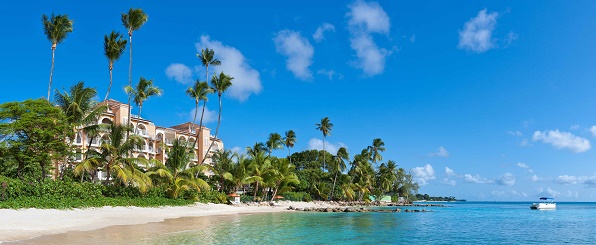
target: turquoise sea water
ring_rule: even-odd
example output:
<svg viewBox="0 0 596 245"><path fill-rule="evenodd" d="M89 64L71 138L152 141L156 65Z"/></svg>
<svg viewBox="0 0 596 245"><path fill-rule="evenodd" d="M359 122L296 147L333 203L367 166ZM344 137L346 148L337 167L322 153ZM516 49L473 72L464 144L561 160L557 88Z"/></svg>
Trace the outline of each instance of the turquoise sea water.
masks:
<svg viewBox="0 0 596 245"><path fill-rule="evenodd" d="M151 243L160 244L463 244L596 244L596 203L557 203L557 210L544 211L530 210L528 202L463 202L461 203L446 203L447 207L423 208L434 212L418 213L324 213L298 212L243 215L205 227L193 229L187 231L161 234L157 239L153 238Z"/></svg>

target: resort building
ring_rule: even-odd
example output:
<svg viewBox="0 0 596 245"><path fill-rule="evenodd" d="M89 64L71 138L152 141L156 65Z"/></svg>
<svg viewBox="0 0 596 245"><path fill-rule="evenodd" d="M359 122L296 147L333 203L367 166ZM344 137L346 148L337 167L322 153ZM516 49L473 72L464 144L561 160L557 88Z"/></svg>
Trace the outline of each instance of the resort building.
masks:
<svg viewBox="0 0 596 245"><path fill-rule="evenodd" d="M207 155L206 164L212 163L209 157L214 152L225 149L222 140L210 135L210 129L203 126L199 130L199 125L189 122L170 127L157 126L151 120L139 117L138 115L131 114L131 123L133 127L131 134L135 134L143 138L143 146L133 152L133 157L137 157L144 158L148 160L155 159L165 163L168 158L167 149L172 146L173 140L178 139L189 142L190 147L195 140L198 132L198 141L195 146L194 151L194 156L192 160L195 163L202 163L204 155ZM128 121L129 105L111 99L100 103L108 103L108 110L102 114L98 120L98 124L106 124L110 123L119 124L124 124ZM108 139L106 135L101 134L95 137L90 137L83 131L77 134L73 144L76 148L76 152L74 160L75 164L82 161L82 156L86 151L98 149L103 141ZM209 146L214 141L209 154L206 154ZM56 166L56 175L60 169ZM104 177L100 172L100 180Z"/></svg>

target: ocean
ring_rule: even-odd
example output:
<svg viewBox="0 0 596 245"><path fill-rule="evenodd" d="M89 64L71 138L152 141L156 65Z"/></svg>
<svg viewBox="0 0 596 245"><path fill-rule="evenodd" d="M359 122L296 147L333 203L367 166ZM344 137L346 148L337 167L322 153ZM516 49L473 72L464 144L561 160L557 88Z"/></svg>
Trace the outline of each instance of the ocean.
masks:
<svg viewBox="0 0 596 245"><path fill-rule="evenodd" d="M406 209L425 209L433 212L405 213L337 213L291 212L184 218L146 225L123 227L111 227L95 231L67 233L74 239L91 239L99 243L146 244L546 244L596 244L596 203L557 203L557 210L530 210L531 202L457 202L444 204L448 207L401 207L402 211ZM57 241L68 243L67 235L62 235ZM145 230L143 234L132 232L140 229Z"/></svg>

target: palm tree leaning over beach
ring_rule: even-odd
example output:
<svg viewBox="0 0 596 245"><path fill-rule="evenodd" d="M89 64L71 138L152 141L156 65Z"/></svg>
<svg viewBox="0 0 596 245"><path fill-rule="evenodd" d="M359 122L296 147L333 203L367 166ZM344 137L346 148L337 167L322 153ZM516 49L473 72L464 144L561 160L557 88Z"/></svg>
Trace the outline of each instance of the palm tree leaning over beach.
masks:
<svg viewBox="0 0 596 245"><path fill-rule="evenodd" d="M144 102L151 97L156 96L161 96L162 90L155 86L153 86L153 81L144 79L146 78L141 77L138 83L135 88L128 86L125 87L125 92L131 97L133 97L134 102L139 108L139 113L138 117L141 118L142 107ZM138 119L135 127L138 126Z"/></svg>
<svg viewBox="0 0 596 245"><path fill-rule="evenodd" d="M232 87L232 82L231 82L234 78L225 74L222 72L218 75L214 75L211 81L212 89L218 94L219 110L218 117L218 121L214 138L217 139L219 129L221 120L222 106L222 95L231 85ZM208 148L206 153L202 160L201 164L205 163L205 160L209 154L210 150L215 143L215 141L212 141Z"/></svg>
<svg viewBox="0 0 596 245"><path fill-rule="evenodd" d="M209 75L208 70L209 66L217 66L221 65L221 61L217 59L214 58L214 50L207 48L202 50L201 49L201 53L196 55L199 59L205 68L206 72L206 77L204 82L207 83L209 82ZM203 108L202 110L200 128L202 125L202 121L206 105L206 103L207 99L205 99L203 104ZM196 143L199 139L200 135L199 135L201 130L197 130L195 138ZM208 93L213 93L214 91L212 90ZM195 86L196 88L196 84L195 82ZM196 115L195 113L195 117L196 119ZM193 148L194 150L194 145ZM204 162L203 160L202 163Z"/></svg>
<svg viewBox="0 0 596 245"><path fill-rule="evenodd" d="M332 171L330 172L334 173L334 177L333 186L331 191L330 198L333 199L336 182L338 174L346 170L346 165L345 161L349 161L349 155L346 148L342 147L338 149L337 153L332 159L332 163L330 163L330 164Z"/></svg>
<svg viewBox="0 0 596 245"><path fill-rule="evenodd" d="M203 81L196 80L194 86L190 87L186 90L186 94L195 100L195 112L193 120L193 127L194 129L198 111L199 101L203 101L203 106L199 126L199 130L196 132L197 134L193 143L192 149L195 149L196 144L199 139L199 134L203 125L203 121L206 104L208 99L208 95L214 92L212 88L210 88L207 82Z"/></svg>
<svg viewBox="0 0 596 245"><path fill-rule="evenodd" d="M118 60L123 53L126 47L127 41L123 39L123 35L118 32L113 31L108 35L104 35L104 54L108 60L109 76L110 76L109 85L105 96L104 101L107 100L109 95L112 84L113 78L112 73L113 69L113 65L116 60Z"/></svg>
<svg viewBox="0 0 596 245"><path fill-rule="evenodd" d="M51 48L52 50L52 61L51 66L49 83L48 87L47 96L48 102L50 99L50 95L52 84L52 80L54 67L54 63L55 51L58 44L65 40L66 36L73 31L73 21L69 19L67 15L56 15L52 14L50 18L44 14L42 17L42 21L44 32L47 38L52 44Z"/></svg>
<svg viewBox="0 0 596 245"><path fill-rule="evenodd" d="M132 86L132 38L133 32L139 29L146 23L148 19L148 15L140 8L134 9L130 8L128 13L121 13L121 20L124 26L127 30L129 37L129 49L130 53L129 72L129 85L127 86ZM129 107L128 116L128 120L127 124L130 124L131 118L130 106L131 104L131 96L129 96L128 101L128 109Z"/></svg>
<svg viewBox="0 0 596 245"><path fill-rule="evenodd" d="M322 122L315 124L317 126L316 130L318 130L322 132L323 136L323 168L325 168L325 140L327 135L331 135L331 133L333 125L328 117L326 117L320 120Z"/></svg>
<svg viewBox="0 0 596 245"><path fill-rule="evenodd" d="M295 132L292 130L290 130L285 132L285 136L283 139L283 143L288 149L288 158L290 161L291 164L291 153L290 148L294 147L295 144L297 140L296 137Z"/></svg>

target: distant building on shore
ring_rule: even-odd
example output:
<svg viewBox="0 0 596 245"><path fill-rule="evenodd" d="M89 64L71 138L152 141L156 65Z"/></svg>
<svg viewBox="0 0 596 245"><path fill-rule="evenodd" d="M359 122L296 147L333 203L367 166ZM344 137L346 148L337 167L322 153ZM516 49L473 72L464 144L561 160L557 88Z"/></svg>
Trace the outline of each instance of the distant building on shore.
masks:
<svg viewBox="0 0 596 245"><path fill-rule="evenodd" d="M169 127L157 126L151 120L139 117L138 115L131 114L130 124L134 127L130 134L135 134L143 138L143 145L134 151L132 157L144 158L148 160L155 159L165 163L168 158L167 149L172 146L173 140L178 139L189 142L191 147L199 131L198 140L194 148L194 155L191 161L196 164L202 162L203 158L206 154L210 144L214 142L204 163L209 164L213 163L209 157L215 152L224 149L224 145L221 139L216 138L210 134L210 129L204 126L200 128L198 124L194 124L189 122ZM75 147L75 157L70 164L77 164L83 160L83 154L89 150L98 150L104 140L108 140L108 136L102 133L95 137L89 137L87 133L83 131L76 135L72 145ZM99 117L97 124L106 124L113 123L119 125L125 124L128 121L129 105L111 99L100 103L108 103L108 110ZM56 162L54 176L58 176L63 166ZM103 178L101 171L98 177Z"/></svg>

